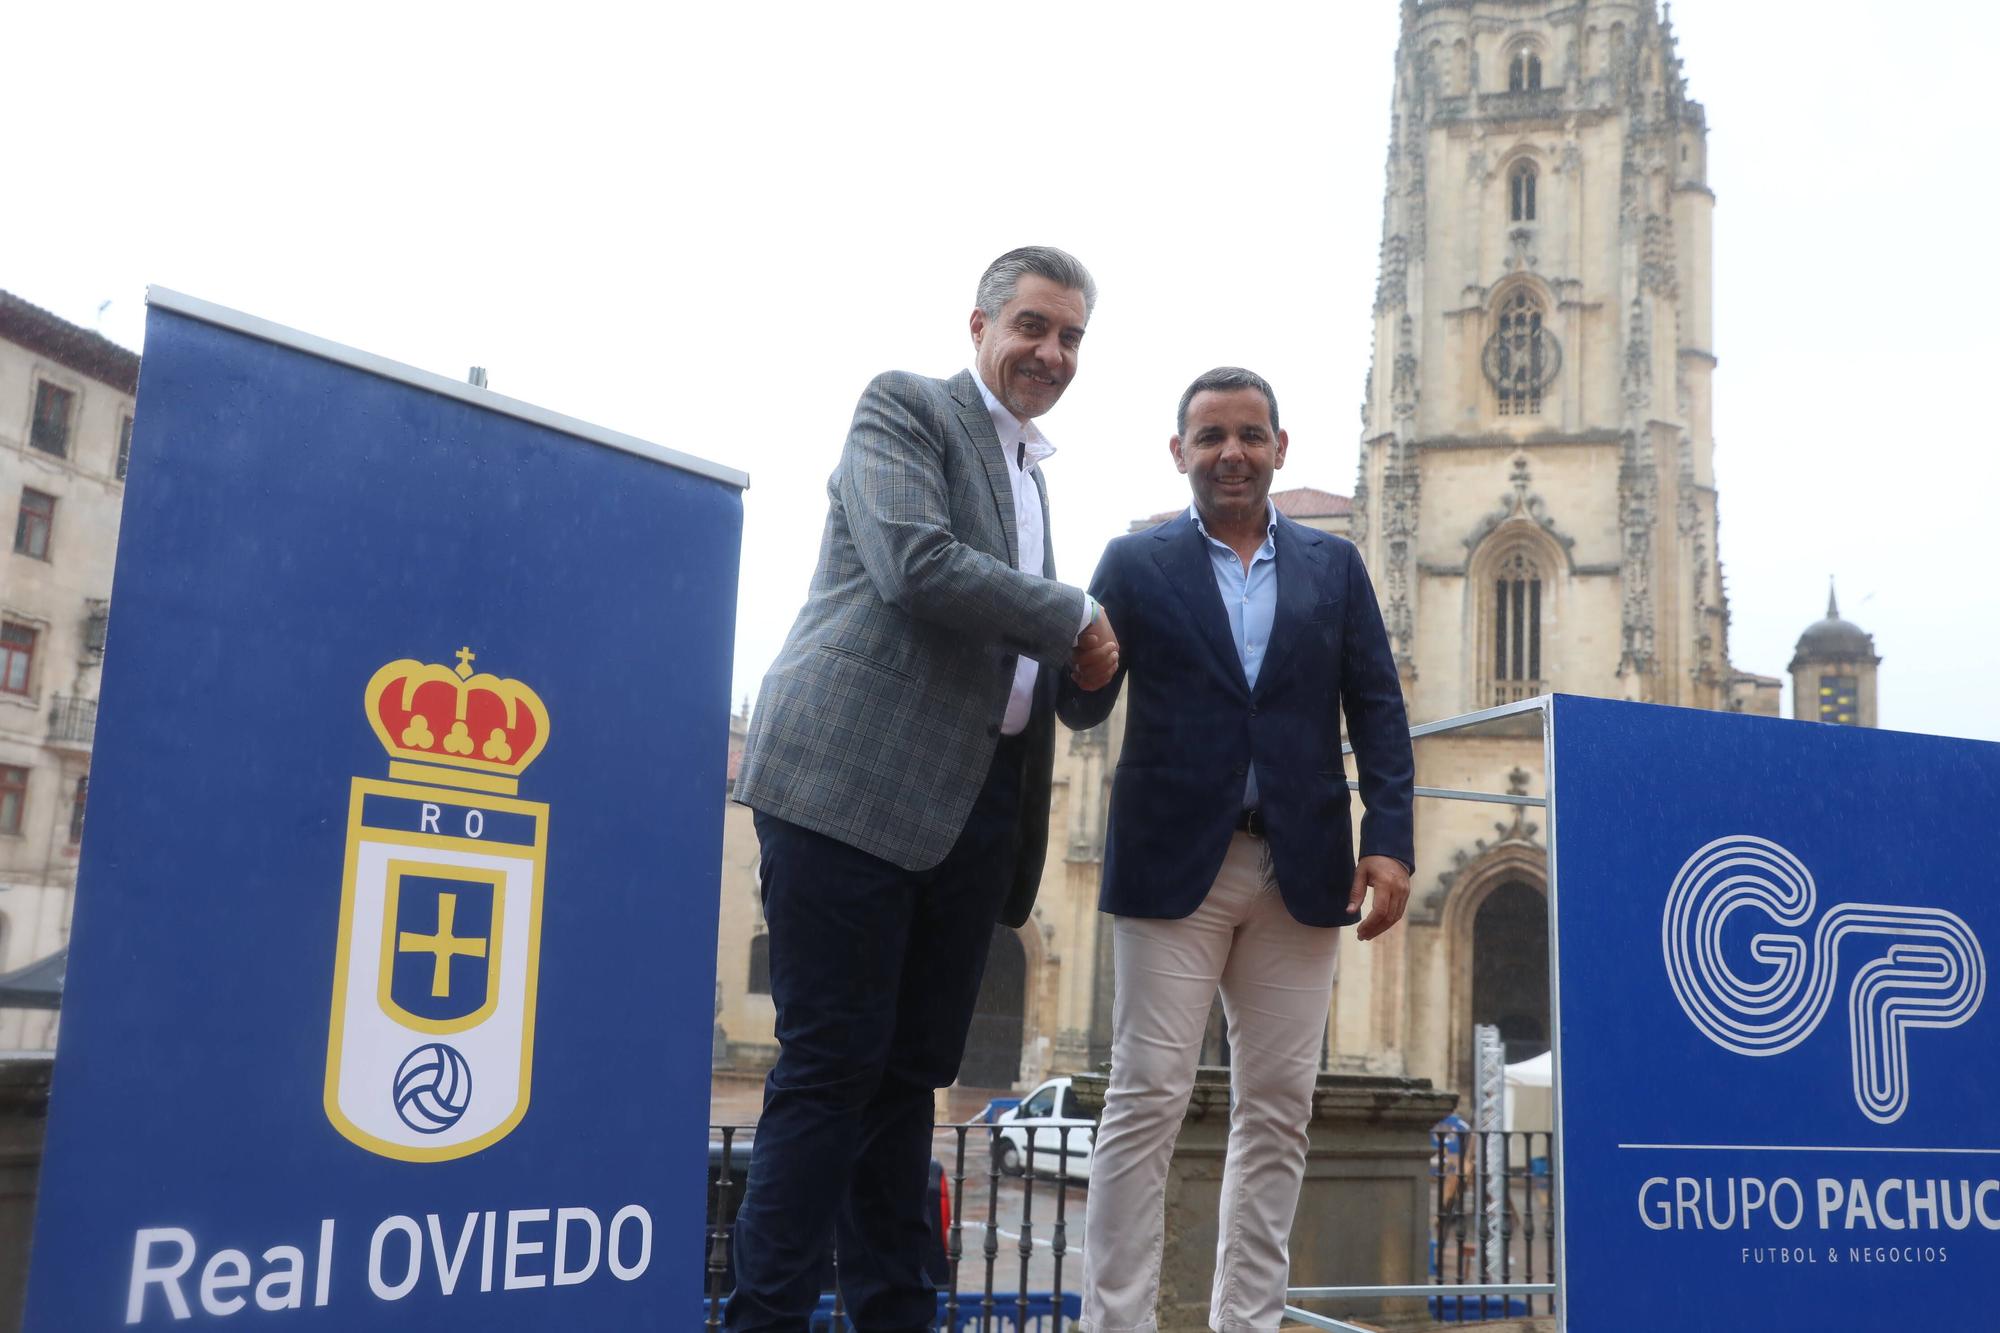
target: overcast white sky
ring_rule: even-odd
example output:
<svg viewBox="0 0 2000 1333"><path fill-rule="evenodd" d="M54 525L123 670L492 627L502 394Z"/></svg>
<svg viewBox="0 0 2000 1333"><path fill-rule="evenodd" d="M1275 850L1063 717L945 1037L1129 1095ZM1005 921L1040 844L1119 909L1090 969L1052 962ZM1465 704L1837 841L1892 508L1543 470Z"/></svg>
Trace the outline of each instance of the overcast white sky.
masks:
<svg viewBox="0 0 2000 1333"><path fill-rule="evenodd" d="M0 104L16 135L0 234L0 286L138 348L146 284L157 283L452 376L484 364L496 390L748 470L736 693L753 693L804 592L824 511L824 487L860 387L881 368L951 373L967 361L966 316L979 269L1017 243L1062 244L1091 265L1102 291L1076 383L1044 424L1061 451L1048 466L1059 572L1078 583L1130 519L1186 502L1165 450L1179 388L1208 365L1247 363L1277 385L1293 447L1279 484L1352 492L1379 232L1397 1L1059 6L1032 12L924 2L654 6L652 18L594 5L30 5L11 15ZM1673 9L1693 94L1708 107L1716 209L1716 433L1734 662L1775 676L1838 574L1843 612L1877 636L1884 726L2000 739L2000 598L1989 557L2000 471L1990 391L2000 367L1993 242L2000 8L1967 0L1925 5L1917 22L1880 3L1684 0Z"/></svg>

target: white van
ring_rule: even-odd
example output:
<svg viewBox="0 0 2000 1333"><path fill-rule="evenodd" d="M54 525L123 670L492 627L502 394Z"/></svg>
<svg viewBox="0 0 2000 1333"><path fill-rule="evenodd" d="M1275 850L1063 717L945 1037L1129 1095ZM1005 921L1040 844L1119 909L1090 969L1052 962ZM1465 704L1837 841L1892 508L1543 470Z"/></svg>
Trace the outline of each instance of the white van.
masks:
<svg viewBox="0 0 2000 1333"><path fill-rule="evenodd" d="M1013 1108L1000 1114L995 1123L992 1153L1001 1173L1020 1176L1028 1168L1030 1135L1033 1143L1032 1166L1038 1176L1056 1177L1060 1154L1066 1151L1068 1175L1074 1179L1089 1179L1096 1122L1082 1114L1069 1077L1061 1076L1044 1082Z"/></svg>

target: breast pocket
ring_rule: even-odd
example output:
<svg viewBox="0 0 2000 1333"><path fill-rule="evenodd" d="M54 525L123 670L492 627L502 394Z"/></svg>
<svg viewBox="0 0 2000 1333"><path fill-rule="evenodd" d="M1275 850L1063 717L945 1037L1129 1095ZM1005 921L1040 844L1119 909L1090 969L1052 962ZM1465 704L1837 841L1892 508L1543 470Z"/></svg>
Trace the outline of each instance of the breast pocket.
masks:
<svg viewBox="0 0 2000 1333"><path fill-rule="evenodd" d="M915 677L907 671L854 650L836 644L820 644L819 650L833 658L836 662L858 666L907 685L914 685Z"/></svg>

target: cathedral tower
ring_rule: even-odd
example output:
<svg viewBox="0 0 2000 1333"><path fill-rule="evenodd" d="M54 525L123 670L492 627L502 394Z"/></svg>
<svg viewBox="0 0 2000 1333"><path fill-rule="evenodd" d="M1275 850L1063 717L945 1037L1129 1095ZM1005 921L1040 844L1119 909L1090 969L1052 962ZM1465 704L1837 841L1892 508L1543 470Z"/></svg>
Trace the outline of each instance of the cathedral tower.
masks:
<svg viewBox="0 0 2000 1333"><path fill-rule="evenodd" d="M1710 226L1704 111L1688 95L1670 26L1647 0L1405 0L1396 74L1372 365L1367 384L1357 510L1417 719L1441 717L1554 689L1706 707L1730 704L1724 594L1718 566L1711 424Z"/></svg>
<svg viewBox="0 0 2000 1333"><path fill-rule="evenodd" d="M1713 464L1710 192L1704 110L1689 95L1670 22L1651 0L1402 0L1378 281L1353 526L1377 587L1414 722L1432 720L1554 691L1776 714L1780 684L1730 667ZM1473 1023L1499 1023L1514 1059L1547 1047L1546 967L1519 952L1545 933L1545 856L1536 819L1494 822L1490 807L1424 801L1410 927L1345 958L1335 1018L1337 1048L1358 1063L1467 1083ZM1420 742L1419 784L1541 792L1539 735L1516 732Z"/></svg>

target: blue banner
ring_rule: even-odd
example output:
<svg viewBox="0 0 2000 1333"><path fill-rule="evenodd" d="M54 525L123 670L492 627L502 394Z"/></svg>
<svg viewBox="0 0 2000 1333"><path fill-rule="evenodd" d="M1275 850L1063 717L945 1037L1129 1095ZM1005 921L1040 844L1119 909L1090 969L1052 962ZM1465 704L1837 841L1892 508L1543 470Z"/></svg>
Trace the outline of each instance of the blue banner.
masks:
<svg viewBox="0 0 2000 1333"><path fill-rule="evenodd" d="M180 298L152 308L141 375L26 1320L34 1333L203 1323L330 1330L692 1329L700 1324L715 921L741 499L734 474Z"/></svg>
<svg viewBox="0 0 2000 1333"><path fill-rule="evenodd" d="M1988 957L2000 956L2000 908L1988 840L2000 798L2000 745L1559 696L1552 713L1564 1308L1576 1333L1924 1328L1963 1330L2000 1326L1982 1279L2000 1263L2000 1138L1992 1126L1991 1095L2000 1082L2000 1014L1987 994Z"/></svg>

